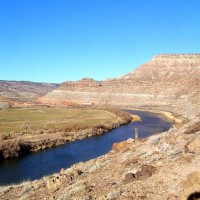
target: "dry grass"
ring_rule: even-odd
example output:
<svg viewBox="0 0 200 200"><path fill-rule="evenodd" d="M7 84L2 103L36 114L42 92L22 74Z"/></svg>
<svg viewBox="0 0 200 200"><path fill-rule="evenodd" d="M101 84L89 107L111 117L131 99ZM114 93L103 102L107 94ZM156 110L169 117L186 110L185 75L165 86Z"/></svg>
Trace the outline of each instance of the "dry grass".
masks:
<svg viewBox="0 0 200 200"><path fill-rule="evenodd" d="M119 110L114 109L92 110L70 109L54 107L50 108L44 107L37 108L21 109L16 109L1 111L0 120L0 159L5 158L16 156L45 148L49 148L56 145L60 145L72 140L83 139L83 138L101 134L117 127L123 124L130 122L132 118L129 114Z"/></svg>
<svg viewBox="0 0 200 200"><path fill-rule="evenodd" d="M132 122L134 122L141 121L141 120L140 116L136 115L131 115L132 117Z"/></svg>
<svg viewBox="0 0 200 200"><path fill-rule="evenodd" d="M118 109L108 108L104 108L100 109L111 113L112 113L123 120L127 123L131 122L132 121L132 117L131 114L128 113Z"/></svg>
<svg viewBox="0 0 200 200"><path fill-rule="evenodd" d="M68 130L75 130L84 129L90 126L96 125L100 123L102 124L109 121L111 122L116 120L113 115L109 113L105 112L101 110L89 110L71 109L59 108L53 107L55 108L39 107L41 108L18 109L0 110L0 128L1 138L6 138L8 134L12 135L13 132L17 133L18 132L22 134L25 133L29 133L34 132L39 130L42 133L43 130L53 130L49 132Z"/></svg>

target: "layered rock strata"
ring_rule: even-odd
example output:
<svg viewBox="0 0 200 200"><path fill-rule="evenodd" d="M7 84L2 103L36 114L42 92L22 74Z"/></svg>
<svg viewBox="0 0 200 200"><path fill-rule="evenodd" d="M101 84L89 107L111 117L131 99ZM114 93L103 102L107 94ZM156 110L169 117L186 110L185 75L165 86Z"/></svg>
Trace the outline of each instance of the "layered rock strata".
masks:
<svg viewBox="0 0 200 200"><path fill-rule="evenodd" d="M153 57L151 61L143 65L142 65L132 72L118 78L101 81L94 81L96 80L86 78L75 82L63 82L58 89L54 90L43 97L36 100L41 103L50 104L77 105L100 105L128 107L142 108L147 107L165 110L168 111L172 111L185 117L190 119L196 114L197 114L200 107L199 98L200 100L200 90L199 86L200 82L200 54L168 54L164 55L158 55Z"/></svg>

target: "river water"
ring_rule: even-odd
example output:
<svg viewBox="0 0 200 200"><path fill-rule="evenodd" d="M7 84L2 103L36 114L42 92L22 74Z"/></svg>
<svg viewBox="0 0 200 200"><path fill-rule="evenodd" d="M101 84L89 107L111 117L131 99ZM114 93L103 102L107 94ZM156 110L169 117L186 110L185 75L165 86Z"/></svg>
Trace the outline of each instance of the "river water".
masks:
<svg viewBox="0 0 200 200"><path fill-rule="evenodd" d="M111 150L113 143L122 141L134 137L134 129L138 127L139 134L139 138L144 138L156 133L167 131L171 126L173 124L159 116L159 115L148 112L129 110L126 112L137 115L141 117L142 121L128 124L115 129L101 135L72 142L59 146L53 148L31 153L17 158L12 158L4 160L0 162L0 185L5 185L15 183L19 183L25 180L33 180L58 172L63 168L67 168L76 163L82 161L86 161L95 158L104 154Z"/></svg>

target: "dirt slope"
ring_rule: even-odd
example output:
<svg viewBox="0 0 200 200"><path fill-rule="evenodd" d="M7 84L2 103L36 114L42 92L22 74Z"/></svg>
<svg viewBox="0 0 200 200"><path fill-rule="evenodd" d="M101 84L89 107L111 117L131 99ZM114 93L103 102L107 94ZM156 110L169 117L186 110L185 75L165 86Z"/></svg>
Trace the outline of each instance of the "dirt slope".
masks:
<svg viewBox="0 0 200 200"><path fill-rule="evenodd" d="M0 96L11 100L12 101L16 101L23 102L32 101L39 97L43 96L54 89L55 89L59 86L58 84L48 83L40 83L25 81L6 81L0 80ZM1 98L0 100L1 102Z"/></svg>

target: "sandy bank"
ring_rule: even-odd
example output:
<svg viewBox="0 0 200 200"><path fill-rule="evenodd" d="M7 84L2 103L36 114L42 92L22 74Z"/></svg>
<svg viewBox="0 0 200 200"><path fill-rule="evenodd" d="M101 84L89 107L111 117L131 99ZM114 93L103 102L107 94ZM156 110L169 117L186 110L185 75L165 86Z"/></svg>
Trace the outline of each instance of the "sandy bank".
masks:
<svg viewBox="0 0 200 200"><path fill-rule="evenodd" d="M135 110L149 112L157 114L161 114L162 115L167 119L171 121L175 124L183 124L187 122L188 121L187 119L182 117L183 116L179 116L171 112L158 110L146 109L140 108L142 109L136 108L127 108L125 109Z"/></svg>

